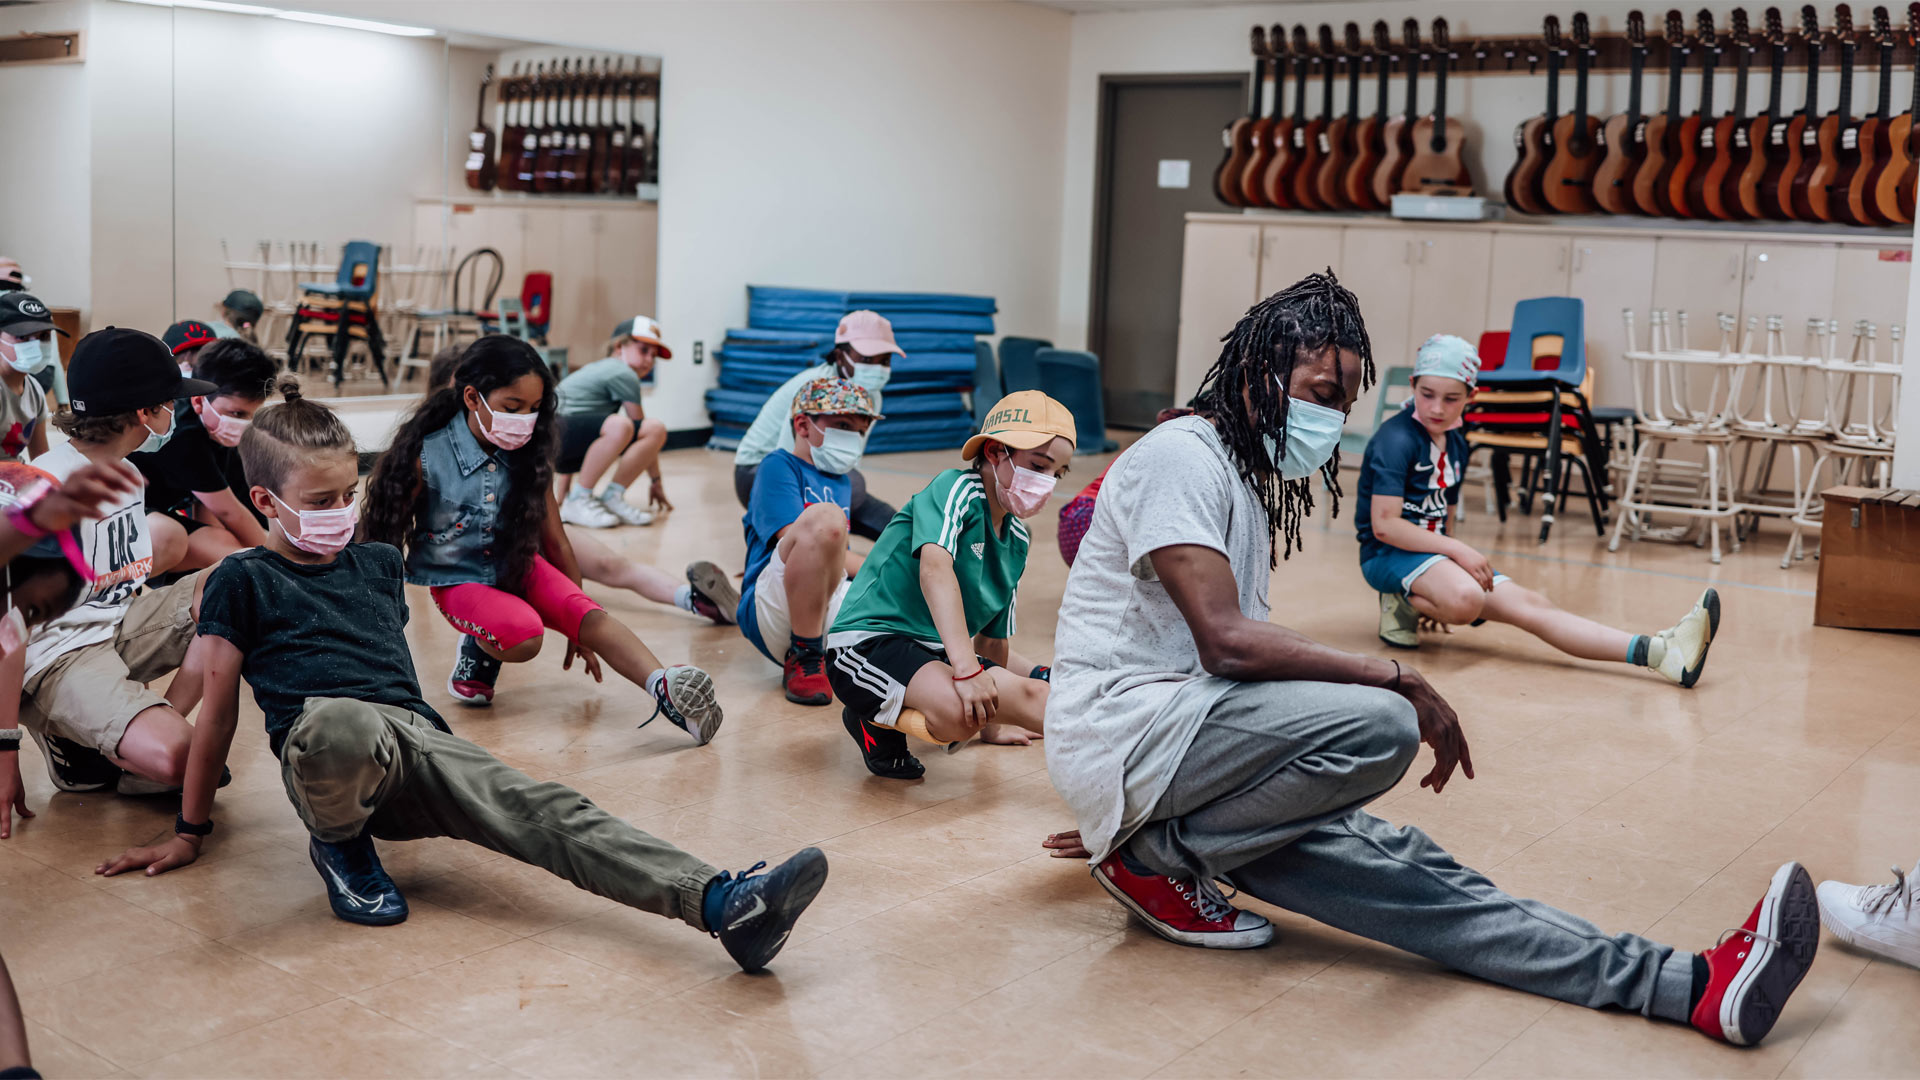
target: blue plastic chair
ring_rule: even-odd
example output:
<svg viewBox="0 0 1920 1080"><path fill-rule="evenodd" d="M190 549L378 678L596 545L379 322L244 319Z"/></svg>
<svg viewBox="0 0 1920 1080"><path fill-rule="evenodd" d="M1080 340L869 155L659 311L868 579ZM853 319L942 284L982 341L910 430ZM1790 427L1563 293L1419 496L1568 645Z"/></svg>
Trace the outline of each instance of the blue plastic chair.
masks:
<svg viewBox="0 0 1920 1080"><path fill-rule="evenodd" d="M1118 443L1106 437L1103 392L1097 356L1087 352L1042 348L1033 355L1040 382L1039 389L1066 407L1074 417L1077 431L1075 454L1107 453L1118 449Z"/></svg>
<svg viewBox="0 0 1920 1080"><path fill-rule="evenodd" d="M1537 390L1547 410L1547 421L1532 434L1508 433L1507 437L1537 440L1542 461L1539 478L1545 485L1539 543L1544 543L1550 534L1557 504L1565 498L1569 469L1562 466L1563 439L1578 439L1581 451L1569 465L1576 465L1584 472L1589 502L1597 530L1603 533L1604 496L1597 491L1596 468L1605 468L1590 407L1580 389L1588 373L1584 342L1584 302L1573 297L1542 297L1520 301L1516 306L1505 355L1497 367L1483 365L1478 384L1487 391L1513 393ZM1536 367L1536 341L1548 335L1560 338L1556 367ZM1496 464L1496 487L1505 488L1503 470ZM1575 418L1571 426L1564 419L1570 407ZM1503 512L1506 492L1499 493ZM1531 491L1532 480L1523 485Z"/></svg>
<svg viewBox="0 0 1920 1080"><path fill-rule="evenodd" d="M1035 363L1037 351L1051 347L1051 341L1027 337L1009 336L1002 338L999 350L1001 381L1005 393L1043 388L1040 372Z"/></svg>
<svg viewBox="0 0 1920 1080"><path fill-rule="evenodd" d="M376 292L380 249L372 242L355 240L345 246L335 283L303 282L299 287L304 291L343 300L362 301L370 300Z"/></svg>
<svg viewBox="0 0 1920 1080"><path fill-rule="evenodd" d="M976 430L984 427L986 417L993 406L1004 394L993 348L987 341L976 339L976 360L973 378L972 407L974 423Z"/></svg>

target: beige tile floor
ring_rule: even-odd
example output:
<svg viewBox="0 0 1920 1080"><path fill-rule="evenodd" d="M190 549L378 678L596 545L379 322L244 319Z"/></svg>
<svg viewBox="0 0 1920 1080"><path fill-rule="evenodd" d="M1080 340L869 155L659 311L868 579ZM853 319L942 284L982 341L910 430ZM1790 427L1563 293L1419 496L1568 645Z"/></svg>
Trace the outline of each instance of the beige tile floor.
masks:
<svg viewBox="0 0 1920 1080"><path fill-rule="evenodd" d="M559 648L506 675L491 712L456 711L441 688L456 639L422 595L415 598L414 647L428 693L461 732L535 775L562 779L645 828L733 869L817 843L831 854L831 880L768 976L740 975L717 944L679 924L629 911L488 852L446 840L382 847L414 914L399 928L354 928L331 918L250 704L209 852L196 867L157 879L93 877L96 862L165 828L174 809L164 801L52 795L38 761L24 762L36 818L0 847L0 944L21 988L38 1063L49 1076L1101 1076L1887 1076L1920 1074L1920 972L1872 960L1831 942L1766 1045L1742 1052L1633 1015L1595 1013L1491 986L1275 910L1281 937L1263 952L1215 954L1168 945L1135 925L1088 879L1085 864L1048 859L1040 837L1071 824L1047 781L1041 749L975 748L928 758L929 777L911 786L867 776L833 711L785 703L773 668L733 633L625 594L597 593L666 657L701 663L718 677L729 718L717 741L700 750L664 724L633 730L647 712L639 692L559 670ZM1544 548L1532 543L1533 522L1469 518L1463 532L1507 572L1594 616L1645 631L1668 626L1709 581L1721 588L1727 615L1703 684L1691 694L1620 666L1568 662L1515 630L1490 627L1429 640L1418 660L1467 721L1480 776L1434 797L1408 780L1376 809L1424 829L1502 883L1605 923L1699 949L1742 920L1775 864L1798 857L1818 876L1874 881L1920 854L1920 638L1812 628L1813 562L1781 572L1777 530L1715 568L1698 549L1645 544L1611 556L1573 514ZM1376 653L1374 599L1359 579L1349 525L1315 525L1272 587L1275 618L1337 646ZM603 534L635 558L674 568L704 556L737 568L743 553L725 456L694 450L669 455L668 478L679 508L665 524ZM1023 596L1022 649L1046 656L1064 572L1043 516ZM948 461L924 453L873 459L866 470L876 492L902 500ZM1090 480L1105 460L1082 459L1069 486Z"/></svg>

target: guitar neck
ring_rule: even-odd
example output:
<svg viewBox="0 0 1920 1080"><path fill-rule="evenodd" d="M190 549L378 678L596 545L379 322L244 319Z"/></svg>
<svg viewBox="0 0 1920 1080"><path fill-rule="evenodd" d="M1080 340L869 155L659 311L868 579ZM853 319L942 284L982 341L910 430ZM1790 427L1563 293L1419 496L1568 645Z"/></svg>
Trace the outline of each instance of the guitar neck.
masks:
<svg viewBox="0 0 1920 1080"><path fill-rule="evenodd" d="M1882 42L1879 47L1879 71L1877 108L1874 115L1883 120L1890 116L1891 98L1892 48L1890 44Z"/></svg>
<svg viewBox="0 0 1920 1080"><path fill-rule="evenodd" d="M1574 114L1576 119L1576 132L1584 125L1588 110L1588 54L1585 46L1577 46L1576 63L1576 81Z"/></svg>
<svg viewBox="0 0 1920 1080"><path fill-rule="evenodd" d="M1807 49L1808 54L1806 67L1807 73L1807 90L1804 114L1810 124L1818 120L1818 83L1819 79L1818 60L1821 49L1818 42L1809 45Z"/></svg>
<svg viewBox="0 0 1920 1080"><path fill-rule="evenodd" d="M1545 115L1550 122L1558 115L1559 78L1561 73L1562 63L1559 50L1550 48L1547 60L1547 101Z"/></svg>
<svg viewBox="0 0 1920 1080"><path fill-rule="evenodd" d="M1406 121L1409 127L1418 119L1418 78L1425 57L1424 53L1409 54L1407 65ZM1920 75L1916 76L1916 113L1920 113Z"/></svg>
<svg viewBox="0 0 1920 1080"><path fill-rule="evenodd" d="M1356 55L1348 57L1349 74L1348 99L1347 114L1350 120L1357 119L1360 109L1359 105L1361 82L1360 58Z"/></svg>
<svg viewBox="0 0 1920 1080"><path fill-rule="evenodd" d="M1387 115L1391 78L1390 55L1383 52L1376 55L1377 73L1377 100L1376 115L1383 118Z"/></svg>
<svg viewBox="0 0 1920 1080"><path fill-rule="evenodd" d="M1322 115L1323 119L1331 119L1334 112L1335 85L1336 81L1332 58L1323 60L1323 92Z"/></svg>
<svg viewBox="0 0 1920 1080"><path fill-rule="evenodd" d="M1703 120L1710 122L1713 117L1714 72L1717 66L1714 51L1708 50L1703 53L1701 68L1701 85L1699 114Z"/></svg>
<svg viewBox="0 0 1920 1080"><path fill-rule="evenodd" d="M1669 61L1669 76L1667 88L1667 105L1665 111L1670 124L1677 124L1680 118L1681 79L1684 71L1685 59L1684 55L1671 41L1668 46L1671 54Z"/></svg>
<svg viewBox="0 0 1920 1080"><path fill-rule="evenodd" d="M1745 119L1748 101L1748 80L1750 68L1750 51L1745 45L1736 45L1736 68L1735 97L1732 114L1736 120Z"/></svg>
<svg viewBox="0 0 1920 1080"><path fill-rule="evenodd" d="M1786 50L1784 43L1773 47L1771 61L1769 101L1767 113L1770 119L1779 119L1785 112L1782 101L1783 87L1783 73Z"/></svg>
<svg viewBox="0 0 1920 1080"><path fill-rule="evenodd" d="M1435 60L1436 87L1435 96L1434 126L1430 145L1433 151L1440 152L1445 149L1446 104L1449 58L1444 50L1436 53Z"/></svg>
<svg viewBox="0 0 1920 1080"><path fill-rule="evenodd" d="M1644 68L1645 50L1637 47L1632 50L1630 57L1630 81L1628 115L1629 121L1629 131L1637 128L1642 116L1642 85Z"/></svg>
<svg viewBox="0 0 1920 1080"><path fill-rule="evenodd" d="M1248 115L1249 119L1257 119L1260 114L1260 107L1262 95L1262 88L1266 75L1266 62L1264 58L1256 58L1252 71L1249 100Z"/></svg>
<svg viewBox="0 0 1920 1080"><path fill-rule="evenodd" d="M1308 91L1308 60L1303 57L1296 61L1295 68L1296 88L1294 108L1294 119L1297 126L1306 123L1306 110Z"/></svg>
<svg viewBox="0 0 1920 1080"><path fill-rule="evenodd" d="M1851 119L1851 105L1852 97L1855 47L1850 42L1843 46L1841 64L1841 77L1837 111L1836 115L1844 122Z"/></svg>

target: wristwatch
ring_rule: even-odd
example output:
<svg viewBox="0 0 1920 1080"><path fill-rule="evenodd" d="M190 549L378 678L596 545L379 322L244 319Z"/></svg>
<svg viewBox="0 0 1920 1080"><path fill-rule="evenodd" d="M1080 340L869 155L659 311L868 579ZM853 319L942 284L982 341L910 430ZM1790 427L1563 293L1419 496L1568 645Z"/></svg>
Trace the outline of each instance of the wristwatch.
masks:
<svg viewBox="0 0 1920 1080"><path fill-rule="evenodd" d="M0 752L17 751L24 738L24 730L18 727L8 729L0 729Z"/></svg>
<svg viewBox="0 0 1920 1080"><path fill-rule="evenodd" d="M213 830L214 826L212 820L199 824L188 823L182 814L177 814L174 830L177 834L198 837L208 836Z"/></svg>

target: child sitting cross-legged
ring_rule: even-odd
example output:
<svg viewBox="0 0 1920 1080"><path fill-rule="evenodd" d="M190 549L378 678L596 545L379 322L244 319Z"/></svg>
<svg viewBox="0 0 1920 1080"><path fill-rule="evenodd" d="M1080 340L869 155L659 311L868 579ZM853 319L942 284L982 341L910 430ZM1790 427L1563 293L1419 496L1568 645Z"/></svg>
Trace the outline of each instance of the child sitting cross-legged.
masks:
<svg viewBox="0 0 1920 1080"><path fill-rule="evenodd" d="M1018 585L1026 566L1030 537L1024 521L1042 511L1073 454L1076 425L1068 409L1039 391L1020 391L1002 398L961 452L971 467L943 471L892 518L864 563L835 618L828 638L828 677L843 706L843 722L873 775L916 780L925 769L909 751L902 732L949 747L978 733L986 741L1021 745L1041 736L1048 692L1047 669L1011 651Z"/></svg>
<svg viewBox="0 0 1920 1080"><path fill-rule="evenodd" d="M381 867L374 843L449 835L543 868L609 900L681 920L715 935L744 969L757 971L771 959L826 879L827 861L819 849L806 848L763 876L726 873L614 817L563 784L536 781L451 733L421 697L404 631L408 616L403 556L390 544L352 542L357 518L357 458L351 434L334 412L295 395L260 412L241 443L252 503L271 523L265 546L230 556L209 573L198 629L209 669L201 719L189 752L180 816L166 838L100 864L104 876L143 868L150 875L191 864L211 830L215 786L235 734L241 678L254 689L289 797L310 834L309 852L338 918L367 925L395 924L407 917L407 902Z"/></svg>
<svg viewBox="0 0 1920 1080"><path fill-rule="evenodd" d="M1462 485L1468 443L1460 428L1480 370L1480 359L1466 340L1450 335L1434 335L1419 349L1411 381L1414 395L1406 407L1383 422L1367 446L1361 468L1355 514L1363 577L1380 595L1380 639L1395 647L1416 648L1421 616L1443 626L1495 621L1517 626L1567 654L1584 659L1621 662L1649 668L1683 687L1692 687L1699 678L1720 619L1718 593L1709 587L1677 625L1650 635L1630 634L1558 608L1547 598L1494 571L1486 557L1449 533Z"/></svg>

